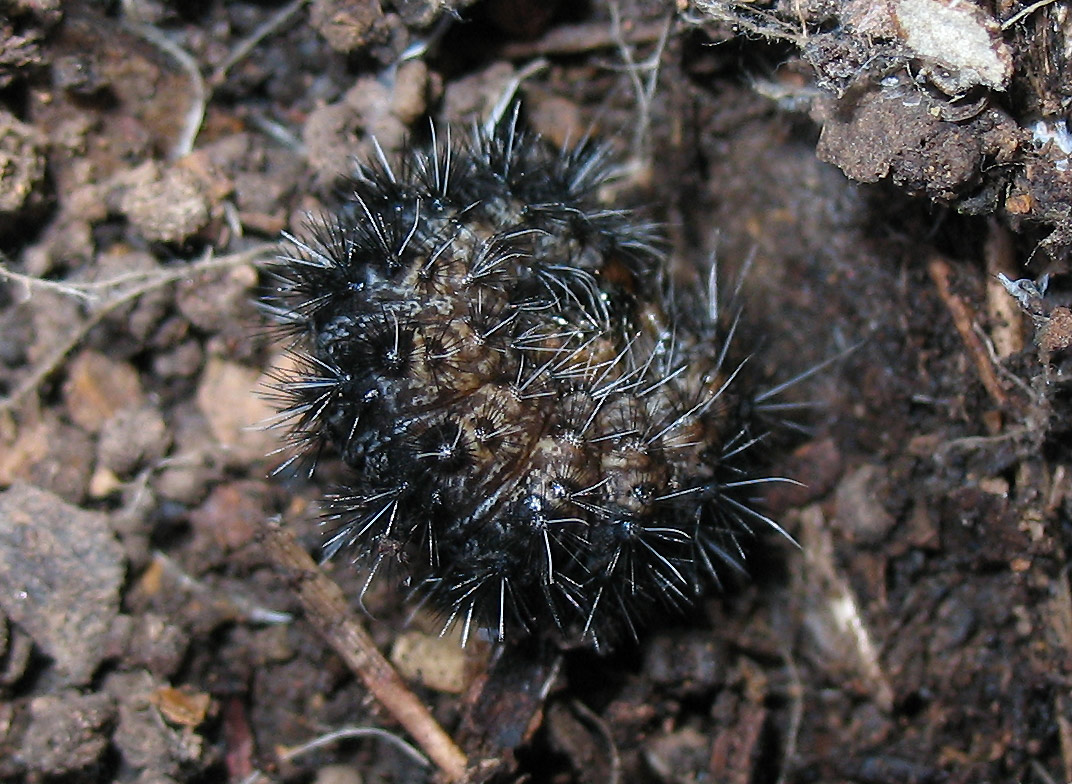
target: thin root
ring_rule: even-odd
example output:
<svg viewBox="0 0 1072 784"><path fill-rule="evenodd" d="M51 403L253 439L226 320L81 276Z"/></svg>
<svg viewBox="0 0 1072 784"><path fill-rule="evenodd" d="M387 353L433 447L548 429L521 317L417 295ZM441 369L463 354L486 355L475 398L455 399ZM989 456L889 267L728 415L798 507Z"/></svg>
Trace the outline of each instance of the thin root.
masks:
<svg viewBox="0 0 1072 784"><path fill-rule="evenodd" d="M638 108L639 117L634 132L632 143L632 153L635 159L647 163L651 157L648 153L651 110L651 105L657 86L661 58L665 48L673 22L673 16L668 16L664 23L653 52L644 62L637 63L634 58L632 49L623 31L619 4L616 0L609 4L612 24L612 37L616 44L632 83ZM643 72L646 78L640 77Z"/></svg>
<svg viewBox="0 0 1072 784"><path fill-rule="evenodd" d="M7 396L0 399L0 415L13 411L53 373L62 365L66 358L88 335L100 323L119 308L154 290L203 273L231 269L251 263L275 250L275 245L265 244L243 251L216 258L209 254L197 262L153 273L147 277L141 273L88 284L62 284L30 278L11 271L0 263L0 277L19 281L31 288L35 286L58 290L63 293L83 299L91 299L94 290L120 289L99 304L75 330L34 367L28 376ZM140 281L124 289L124 283Z"/></svg>

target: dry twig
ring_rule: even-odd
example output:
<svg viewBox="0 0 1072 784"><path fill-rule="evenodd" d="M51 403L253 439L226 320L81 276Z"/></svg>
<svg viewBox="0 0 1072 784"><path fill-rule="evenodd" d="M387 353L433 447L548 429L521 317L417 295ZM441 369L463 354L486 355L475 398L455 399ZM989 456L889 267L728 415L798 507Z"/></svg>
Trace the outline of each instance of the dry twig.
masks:
<svg viewBox="0 0 1072 784"><path fill-rule="evenodd" d="M466 756L436 721L427 708L406 685L391 665L378 650L345 599L339 588L297 543L291 533L275 523L266 528L264 546L272 562L286 574L311 623L361 680L377 700L410 734L449 781L464 780L468 763Z"/></svg>
<svg viewBox="0 0 1072 784"><path fill-rule="evenodd" d="M789 678L788 695L790 700L788 725L785 732L785 738L783 742L783 753L777 780L777 784L785 784L795 759L804 709L804 699L805 689L791 651L783 650L783 656Z"/></svg>
<svg viewBox="0 0 1072 784"><path fill-rule="evenodd" d="M1003 32L1032 14L1036 11L1057 1L1055 0L1040 0L1023 8L1005 21L1001 23L1001 29Z"/></svg>
<svg viewBox="0 0 1072 784"><path fill-rule="evenodd" d="M1023 314L998 275L1003 274L1012 279L1016 279L1018 270L1016 264L1011 232L992 218L989 222L984 253L987 267L987 286L986 291L988 315L991 323L990 332L997 357L1004 359L1022 350L1024 346Z"/></svg>
<svg viewBox="0 0 1072 784"><path fill-rule="evenodd" d="M1007 394L999 379L983 342L974 329L974 314L970 306L959 296L952 292L950 281L952 273L951 266L944 258L933 257L928 265L928 269L939 295L952 316L955 326L975 365L982 384L996 405L1003 408L1007 402Z"/></svg>
<svg viewBox="0 0 1072 784"><path fill-rule="evenodd" d="M658 41L665 35L666 23L637 23L624 30L614 31L601 21L557 26L553 27L540 37L530 41L514 41L504 44L499 53L503 58L513 60L528 60L536 57L583 54L596 50L629 45L649 44Z"/></svg>

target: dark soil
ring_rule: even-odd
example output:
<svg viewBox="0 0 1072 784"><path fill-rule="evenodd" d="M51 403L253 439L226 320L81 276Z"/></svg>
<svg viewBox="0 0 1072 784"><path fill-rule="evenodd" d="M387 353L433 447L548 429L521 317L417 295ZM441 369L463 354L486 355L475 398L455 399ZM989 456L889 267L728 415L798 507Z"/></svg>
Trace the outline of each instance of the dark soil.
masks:
<svg viewBox="0 0 1072 784"><path fill-rule="evenodd" d="M928 0L771 2L635 0L552 3L530 0L79 2L0 0L0 717L0 779L14 781L423 781L439 777L397 742L413 741L309 623L295 590L262 546L265 527L278 518L312 554L320 541L317 506L346 473L326 454L315 477L272 475L282 434L254 427L274 413L260 391L287 356L256 304L281 232L300 232L306 215L333 208L352 162L427 136L429 118L461 128L484 120L516 79L526 124L559 145L590 132L611 142L625 165L607 200L641 208L667 228L670 276L690 286L713 255L725 282L743 280L744 317L737 338L753 356L754 383L770 386L823 365L793 389L796 402L813 402L772 452L772 472L804 483L771 486L765 508L801 545L765 533L749 556L751 578L607 655L530 644L498 650L478 639L462 647L382 579L361 597L365 578L342 557L325 566L382 650L469 758L472 780L555 782L1072 782L1072 450L1070 259L1072 243L1072 15L1065 4ZM303 745L350 727L366 731L311 747Z"/></svg>

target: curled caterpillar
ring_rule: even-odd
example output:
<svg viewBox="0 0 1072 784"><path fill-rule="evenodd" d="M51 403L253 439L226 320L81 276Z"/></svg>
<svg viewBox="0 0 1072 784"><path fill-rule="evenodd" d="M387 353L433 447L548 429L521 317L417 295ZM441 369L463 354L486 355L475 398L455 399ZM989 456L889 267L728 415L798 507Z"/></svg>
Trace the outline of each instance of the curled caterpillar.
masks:
<svg viewBox="0 0 1072 784"><path fill-rule="evenodd" d="M659 609L683 610L727 569L740 571L750 522L778 527L750 504L750 493L768 478L756 472L752 456L762 436L747 411L755 401L737 379L742 366L728 360L732 329L721 329L713 296L670 293L658 231L628 211L603 208L596 195L613 168L605 147L588 141L559 152L519 126L516 113L491 129L477 129L461 144L434 138L393 165L383 159L360 165L344 208L311 221L303 238L287 237L291 251L279 261L270 306L292 335L296 370L278 375L275 393L297 455L314 455L331 443L350 469L350 485L330 501L325 558L344 551L374 574L386 563L398 564L413 592L464 630L487 629L499 641L518 634L543 633L604 648L626 635L636 637L639 622Z"/></svg>

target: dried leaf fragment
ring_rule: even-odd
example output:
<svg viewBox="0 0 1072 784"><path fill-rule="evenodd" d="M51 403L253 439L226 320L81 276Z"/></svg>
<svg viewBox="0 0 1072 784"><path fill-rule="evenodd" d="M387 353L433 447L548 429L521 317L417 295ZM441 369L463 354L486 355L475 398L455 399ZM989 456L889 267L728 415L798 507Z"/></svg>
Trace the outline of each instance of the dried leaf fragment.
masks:
<svg viewBox="0 0 1072 784"><path fill-rule="evenodd" d="M956 71L946 75L946 83L957 91L962 92L976 85L983 85L996 90L1004 90L1012 73L1012 56L1009 48L1000 37L1000 27L996 21L977 6L962 0L894 0L894 14L905 43L918 58Z"/></svg>

